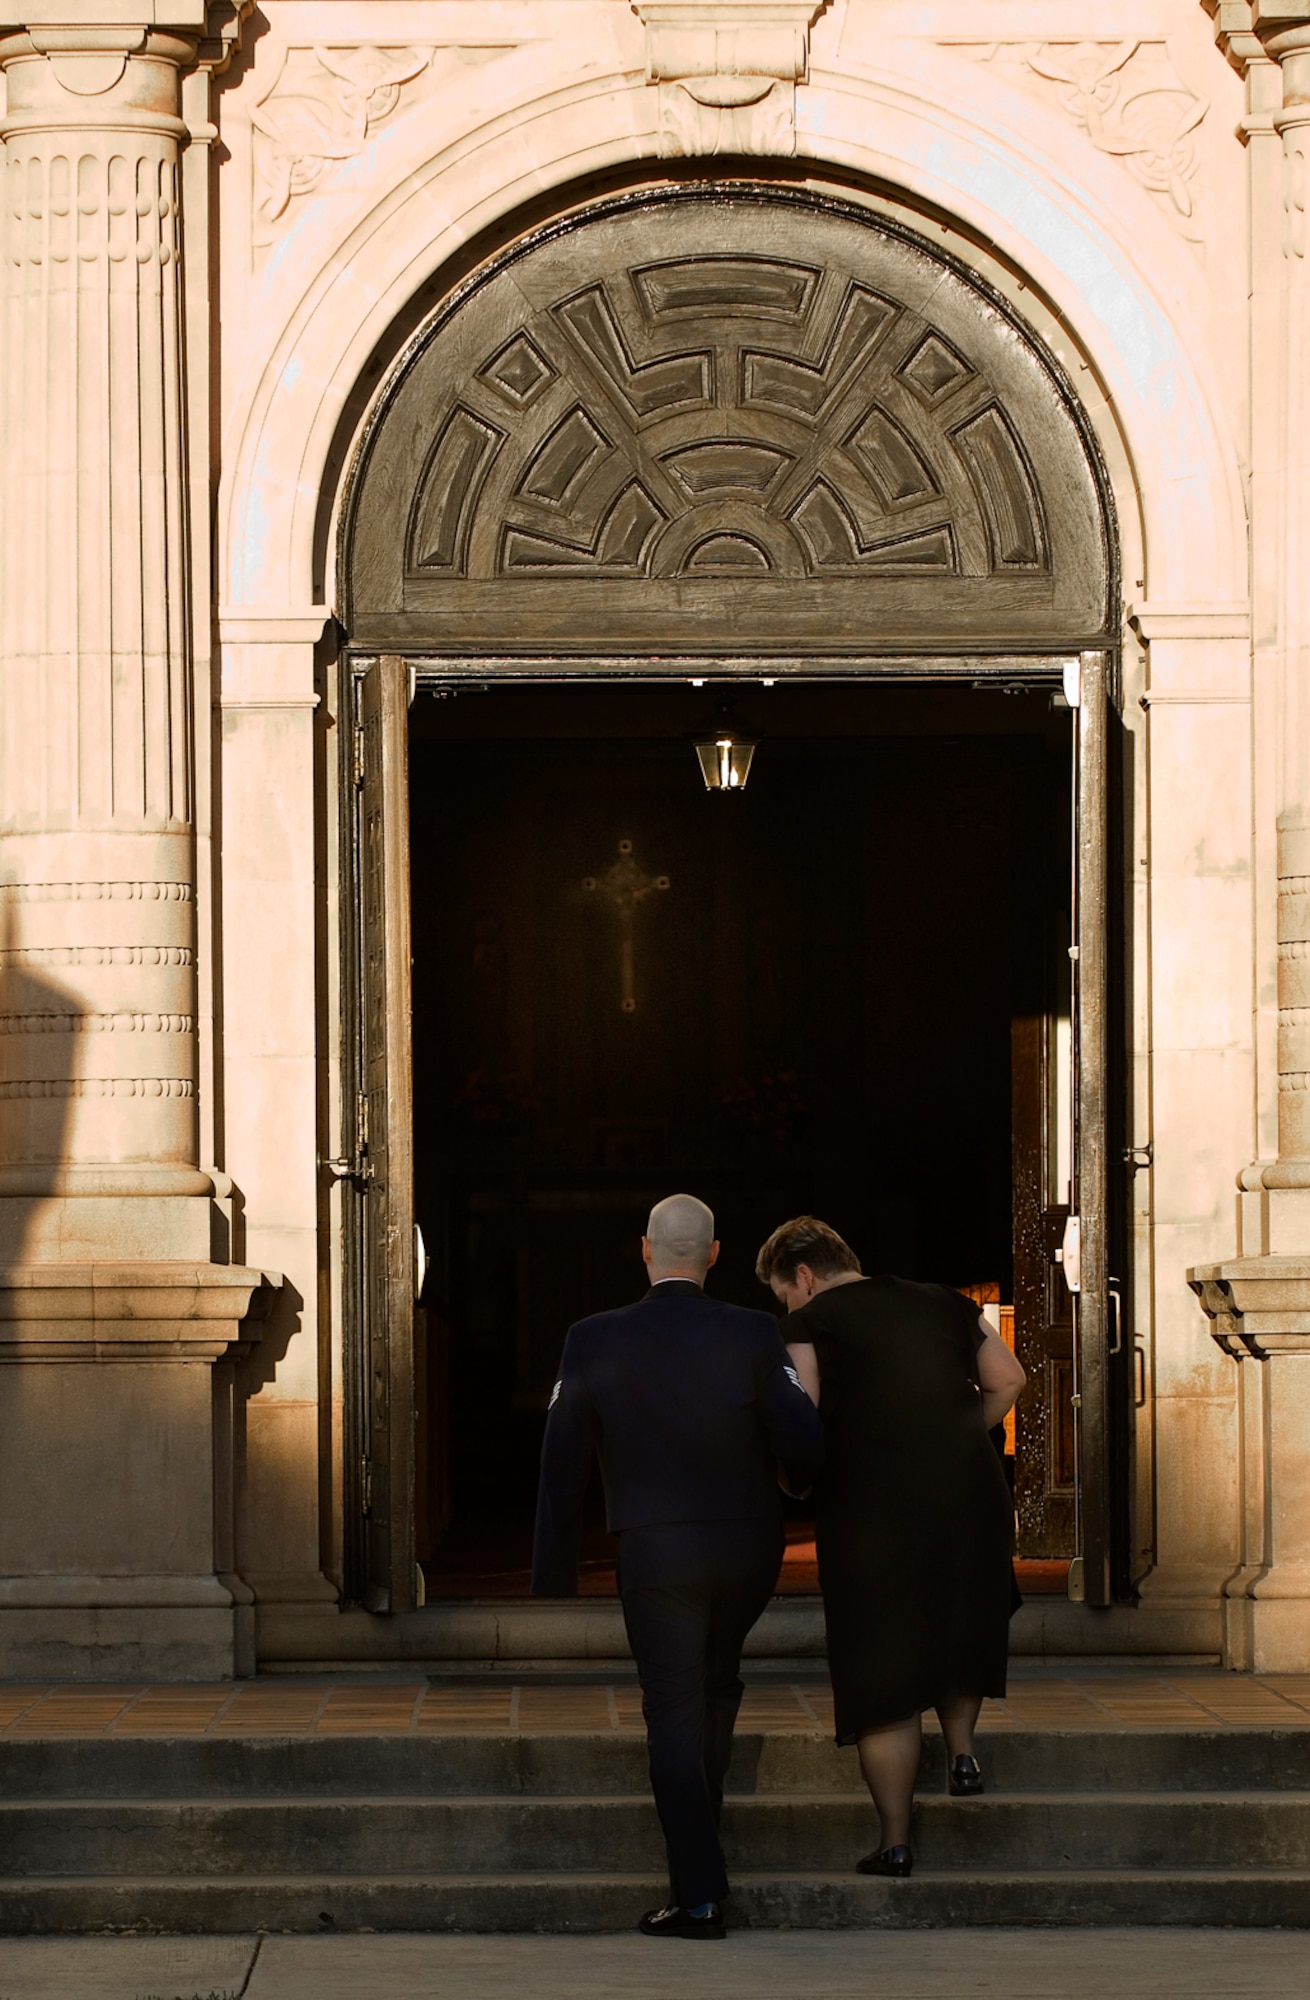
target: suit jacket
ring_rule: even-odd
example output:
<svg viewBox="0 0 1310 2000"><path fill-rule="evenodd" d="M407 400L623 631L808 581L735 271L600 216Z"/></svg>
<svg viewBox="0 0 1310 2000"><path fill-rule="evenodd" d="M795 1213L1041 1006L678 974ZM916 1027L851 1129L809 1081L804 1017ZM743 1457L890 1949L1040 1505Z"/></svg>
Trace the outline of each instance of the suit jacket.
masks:
<svg viewBox="0 0 1310 2000"><path fill-rule="evenodd" d="M653 1287L639 1303L585 1319L570 1328L550 1405L543 1444L533 1567L534 1595L575 1596L581 1514L592 1461L599 1452L611 1532L659 1524L779 1518L778 1461L782 1461L791 1485L808 1485L822 1462L822 1435L817 1413L790 1365L773 1316L714 1301L692 1282L670 1280Z"/></svg>

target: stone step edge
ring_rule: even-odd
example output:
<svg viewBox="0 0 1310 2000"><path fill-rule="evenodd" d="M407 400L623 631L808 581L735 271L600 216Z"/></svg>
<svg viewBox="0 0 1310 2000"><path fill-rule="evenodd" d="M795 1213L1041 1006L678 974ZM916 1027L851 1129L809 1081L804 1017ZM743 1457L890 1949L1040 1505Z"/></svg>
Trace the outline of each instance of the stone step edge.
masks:
<svg viewBox="0 0 1310 2000"><path fill-rule="evenodd" d="M477 1792L434 1794L397 1793L180 1794L163 1796L125 1794L18 1798L0 1797L0 1818L120 1809L166 1814L188 1811L367 1811L376 1809L485 1811L532 1808L558 1810L607 1808L646 1812L654 1808L648 1791L628 1793L582 1792L572 1793ZM977 1796L958 1797L936 1791L916 1794L915 1810L975 1814L1017 1807L1086 1811L1089 1807L1133 1810L1147 1804L1178 1812L1203 1808L1277 1807L1310 1811L1310 1789L1234 1788L1230 1789L1054 1790L1011 1787ZM729 1809L764 1812L860 1806L873 1810L863 1787L844 1791L787 1790L725 1793L724 1803Z"/></svg>
<svg viewBox="0 0 1310 2000"><path fill-rule="evenodd" d="M488 1934L628 1931L643 1908L663 1902L666 1888L654 1874L538 1875L495 1877L421 1876L205 1878L181 1883L164 1879L0 1878L0 1935L248 1931L314 1933L380 1930ZM731 1928L919 1928L950 1924L968 1927L1140 1925L1310 1928L1310 1870L1103 1870L992 1872L923 1870L907 1881L886 1881L847 1874L738 1872L728 1913Z"/></svg>

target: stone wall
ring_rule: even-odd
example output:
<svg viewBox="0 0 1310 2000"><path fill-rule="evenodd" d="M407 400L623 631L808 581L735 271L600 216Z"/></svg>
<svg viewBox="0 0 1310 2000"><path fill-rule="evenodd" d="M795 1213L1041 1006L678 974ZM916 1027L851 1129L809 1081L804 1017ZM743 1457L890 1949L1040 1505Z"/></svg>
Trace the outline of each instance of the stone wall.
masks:
<svg viewBox="0 0 1310 2000"><path fill-rule="evenodd" d="M420 317L491 250L596 191L703 171L727 161L833 188L942 242L1012 301L1077 384L1112 480L1122 538L1125 725L1131 747L1122 886L1130 962L1134 1337L1141 1349L1136 1564L1142 1606L1113 1616L1114 1646L1215 1654L1270 1667L1305 1654L1310 1560L1270 1542L1271 1493L1294 1493L1306 1442L1298 1386L1309 1363L1266 1342L1240 1316L1257 1310L1240 1283L1301 1283L1310 1178L1303 1179L1303 9L1200 0L5 0L4 678L0 718L0 1255L3 1299L31 1300L48 1321L73 1273L120 1311L146 1266L188 1263L196 1299L231 1296L266 1269L282 1278L257 1346L226 1320L215 1358L215 1549L186 1555L282 1647L334 1657L341 1566L340 1213L321 1164L350 1150L339 1100L334 528L348 457L385 373ZM57 1436L64 1405L22 1387L51 1363L30 1345L34 1308L22 1302L1 1351L14 1420ZM108 1371L97 1339L62 1364L96 1404ZM28 1561L44 1575L80 1575L67 1536ZM135 1388L100 1406L131 1456ZM1295 1343L1301 1292L1275 1330Z"/></svg>

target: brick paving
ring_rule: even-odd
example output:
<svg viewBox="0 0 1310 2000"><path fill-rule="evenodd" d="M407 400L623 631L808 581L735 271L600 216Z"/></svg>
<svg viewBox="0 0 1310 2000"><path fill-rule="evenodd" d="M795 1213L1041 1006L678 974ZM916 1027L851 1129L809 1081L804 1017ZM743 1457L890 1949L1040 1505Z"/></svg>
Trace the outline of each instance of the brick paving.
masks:
<svg viewBox="0 0 1310 2000"><path fill-rule="evenodd" d="M203 1686L0 1686L0 1737L217 1737L470 1734L523 1735L641 1731L640 1695L633 1682L566 1686L539 1682L435 1685L430 1682L336 1678L261 1680ZM985 1704L983 1728L1033 1730L1310 1728L1310 1675L1257 1676L1205 1671L1074 1671L1018 1674L1005 1701ZM813 1680L748 1686L738 1727L764 1733L832 1733L831 1695L825 1681Z"/></svg>

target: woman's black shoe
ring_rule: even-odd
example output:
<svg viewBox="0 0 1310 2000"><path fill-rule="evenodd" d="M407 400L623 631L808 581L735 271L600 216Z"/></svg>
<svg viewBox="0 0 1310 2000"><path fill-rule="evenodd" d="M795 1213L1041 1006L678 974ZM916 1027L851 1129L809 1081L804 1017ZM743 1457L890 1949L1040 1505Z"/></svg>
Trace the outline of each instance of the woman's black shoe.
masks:
<svg viewBox="0 0 1310 2000"><path fill-rule="evenodd" d="M638 1928L644 1935L695 1940L721 1940L726 1938L726 1929L719 1906L711 1903L707 1916L696 1917L680 1906L669 1906L645 1913L640 1920Z"/></svg>
<svg viewBox="0 0 1310 2000"><path fill-rule="evenodd" d="M865 1874L894 1877L909 1877L912 1871L913 1859L909 1845L900 1844L869 1855L857 1862L857 1871Z"/></svg>
<svg viewBox="0 0 1310 2000"><path fill-rule="evenodd" d="M954 1758L949 1771L949 1791L952 1796L975 1796L983 1794L985 1790L983 1775L977 1759L971 1755L959 1755Z"/></svg>

